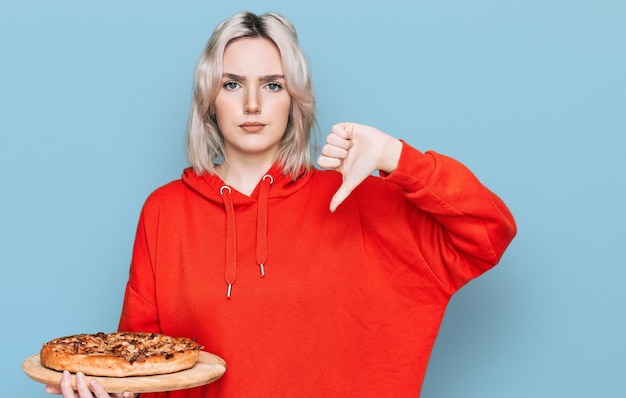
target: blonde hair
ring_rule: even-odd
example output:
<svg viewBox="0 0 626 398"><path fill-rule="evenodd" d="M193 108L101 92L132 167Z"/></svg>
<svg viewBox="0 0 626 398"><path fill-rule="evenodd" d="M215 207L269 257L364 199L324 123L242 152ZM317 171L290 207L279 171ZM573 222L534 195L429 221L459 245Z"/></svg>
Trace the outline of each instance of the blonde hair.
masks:
<svg viewBox="0 0 626 398"><path fill-rule="evenodd" d="M315 100L307 61L299 45L296 30L292 23L281 15L274 13L259 15L248 12L241 12L218 24L206 45L198 62L195 74L194 90L187 131L187 146L189 160L196 173L215 173L214 162L225 160L223 137L219 130L215 116L215 100L221 86L223 54L228 44L240 38L249 37L257 37L269 39L275 44L281 55L284 71L286 89L291 97L291 108L286 130L281 140L278 158L279 164L285 174L289 174L294 178L299 174L302 168L308 169L312 168L310 142L312 128L316 125Z"/></svg>

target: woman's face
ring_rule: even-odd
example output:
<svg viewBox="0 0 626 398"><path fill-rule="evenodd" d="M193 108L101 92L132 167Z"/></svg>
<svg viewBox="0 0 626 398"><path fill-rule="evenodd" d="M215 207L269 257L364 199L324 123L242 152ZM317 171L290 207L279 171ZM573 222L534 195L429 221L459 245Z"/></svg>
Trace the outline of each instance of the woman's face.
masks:
<svg viewBox="0 0 626 398"><path fill-rule="evenodd" d="M285 80L281 57L278 49L270 40L263 38L241 38L231 43L226 47L223 57L223 67L222 84L215 101L215 108L217 124L224 139L224 145L227 158L231 159L243 156L247 158L251 156L273 161L277 158L280 141L285 132L290 112L291 98L285 87Z"/></svg>

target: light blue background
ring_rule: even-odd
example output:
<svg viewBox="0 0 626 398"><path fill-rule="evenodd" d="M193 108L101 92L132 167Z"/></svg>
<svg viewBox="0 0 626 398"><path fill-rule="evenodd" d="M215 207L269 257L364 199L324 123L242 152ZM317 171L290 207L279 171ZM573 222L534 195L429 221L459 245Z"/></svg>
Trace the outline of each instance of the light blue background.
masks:
<svg viewBox="0 0 626 398"><path fill-rule="evenodd" d="M625 223L626 45L626 1L518 0L341 2L337 1L68 1L22 0L0 4L0 263L2 268L0 358L1 396L44 397L43 386L30 380L21 370L22 360L38 351L42 342L66 334L115 330L139 212L145 197L158 186L178 177L185 164L184 137L194 65L215 24L239 10L279 11L294 21L312 68L317 93L320 127L325 134L335 122L349 120L377 126L423 149L433 149L460 159L508 203L518 222L519 234L497 268L465 287L450 303L425 381L422 397L626 397Z"/></svg>

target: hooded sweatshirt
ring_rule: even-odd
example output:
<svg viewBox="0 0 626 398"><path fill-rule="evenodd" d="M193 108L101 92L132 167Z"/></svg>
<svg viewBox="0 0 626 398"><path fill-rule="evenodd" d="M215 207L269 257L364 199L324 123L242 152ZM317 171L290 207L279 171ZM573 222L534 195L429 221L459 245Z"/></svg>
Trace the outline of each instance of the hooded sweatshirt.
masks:
<svg viewBox="0 0 626 398"><path fill-rule="evenodd" d="M206 349L227 361L227 371L220 379L206 386L166 393L144 394L140 397L418 397L429 359L448 301L463 285L496 265L516 232L514 220L504 203L477 180L467 168L451 158L432 152L423 153L404 143L398 167L391 173L369 177L331 214L328 203L341 184L341 175L334 171L309 170L294 179L283 174L277 165L270 169L250 196L243 195L214 175L196 173L187 168L181 178L154 191L146 201L140 217L119 329L157 332L194 338Z"/></svg>

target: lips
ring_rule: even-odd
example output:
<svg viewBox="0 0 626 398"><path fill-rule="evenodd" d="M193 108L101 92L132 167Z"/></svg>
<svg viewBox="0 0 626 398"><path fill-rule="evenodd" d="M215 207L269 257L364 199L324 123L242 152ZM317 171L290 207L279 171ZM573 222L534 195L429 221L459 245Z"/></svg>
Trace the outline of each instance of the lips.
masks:
<svg viewBox="0 0 626 398"><path fill-rule="evenodd" d="M257 133L261 131L265 126L265 124L256 122L248 122L240 125L240 128L246 132L251 133Z"/></svg>

